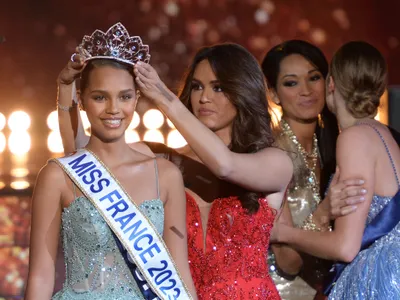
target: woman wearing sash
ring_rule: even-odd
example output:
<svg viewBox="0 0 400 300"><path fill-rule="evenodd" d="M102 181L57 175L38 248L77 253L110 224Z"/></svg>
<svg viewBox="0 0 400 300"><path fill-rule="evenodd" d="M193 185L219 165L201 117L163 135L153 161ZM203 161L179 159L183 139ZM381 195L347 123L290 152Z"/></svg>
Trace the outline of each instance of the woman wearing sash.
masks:
<svg viewBox="0 0 400 300"><path fill-rule="evenodd" d="M328 73L328 62L320 49L306 41L298 40L289 40L272 48L266 55L261 66L266 77L272 101L282 109L283 116L275 132L277 145L288 152L292 159L294 167L294 176L286 194L286 203L289 207L294 226L300 229L309 215L328 226L331 218L326 218L329 202L323 200L329 179L335 170L336 164L335 156L336 140L339 132L336 118L328 109L325 104L325 79ZM281 270L281 265L290 262L287 257L281 254L283 247L279 245L272 245L269 256L270 272L282 298L286 300L312 300L318 290L316 298L323 297L322 290L323 280L329 269L330 263L302 253L303 264L300 273L295 266L287 266L286 269L292 269L290 275ZM359 179L343 182L343 193L349 192L351 196L347 200L350 206L336 211L335 216L348 213L354 210L354 204L360 201L362 190Z"/></svg>
<svg viewBox="0 0 400 300"><path fill-rule="evenodd" d="M220 299L235 298L251 299L252 298L273 299L277 296L269 278L265 252L268 246L268 236L273 216L264 199L259 199L260 211L252 217L243 208L228 214L222 212L224 222L220 222L219 213L235 207L240 208L243 204L237 200L254 198L254 193L249 193L247 180L231 183L221 179L221 175L215 167L215 161L231 155L231 151L227 151L225 146L223 152L205 151L194 152L199 142L209 146L215 143L220 146L227 145L233 136L236 140L232 142L231 149L240 152L253 151L248 145L253 141L259 140L265 144L265 138L271 139L271 131L267 109L263 76L254 58L242 47L232 44L224 44L202 49L196 54L180 98L189 110L182 110L178 117L168 116L172 119L187 116L189 112L199 119L195 125L200 127L200 133L206 131L206 135L213 139L197 140L195 145L186 146L175 151L162 145L148 144L156 153L161 153L181 168L187 192L187 200L188 206L187 219L190 266L200 297L206 299L216 297ZM204 109L200 114L193 111L189 95L193 92L195 106L203 105L198 93L203 89L198 81L192 81L195 71L197 76L203 80L208 92L213 92L214 96L207 104L213 103L214 115ZM66 151L71 151L76 148L69 112L60 111L60 130ZM238 121L230 103L225 96L242 101L237 106L238 113L245 116ZM255 253L243 254L241 248L234 248L240 241L251 245L255 249ZM212 62L219 74L221 82L217 82L214 73L204 66L207 61ZM78 148L86 143L82 130L78 130L76 143ZM71 98L60 99L65 106L71 106ZM336 208L343 206L342 201L332 201ZM236 68L237 61L248 68ZM243 276L245 280L235 281L235 276ZM253 258L258 262L257 266L250 266ZM223 88L227 84L230 89L222 93ZM262 175L266 181L267 172L263 170ZM198 132L194 131L190 134L196 138ZM234 227L227 226L233 221L235 215ZM243 93L247 93L248 98L243 99ZM252 224L247 231L242 230ZM235 268L241 272L232 272ZM253 107L249 112L247 107ZM217 255L215 249L220 250ZM231 243L228 239L236 241ZM162 84L163 88L170 93Z"/></svg>
<svg viewBox="0 0 400 300"><path fill-rule="evenodd" d="M187 253L187 237L185 220L186 204L184 189L181 173L175 165L162 158L154 159L152 152L139 144L130 147L125 143L124 134L132 119L138 98L133 72L133 65L141 60L148 61L150 57L147 46L143 45L139 37L131 37L121 24L116 24L105 33L97 31L90 37L86 36L79 48L80 56L75 55L60 74L58 80L59 97L71 97L75 77L80 76L79 100L88 117L93 131L86 149L61 159L50 161L40 172L33 197L29 276L25 300L51 299L55 277L55 264L60 234L62 234L66 271L66 280L63 288L52 299L94 299L98 300L121 299L193 299L196 295L189 268ZM155 287L153 297L148 291ZM164 257L161 261L153 261L158 257Z"/></svg>
<svg viewBox="0 0 400 300"><path fill-rule="evenodd" d="M327 87L327 102L330 110L337 116L341 131L338 139L336 156L341 178L360 177L364 179L366 188L365 201L359 204L357 210L351 214L335 219L333 231L325 231L311 218L307 219L309 231L300 230L281 224L274 228L276 240L283 243L287 243L299 250L321 258L338 261L331 271L330 280L325 290L330 299L400 299L400 196L399 189L400 151L388 128L374 119L379 105L379 101L386 87L387 68L385 60L379 51L365 42L350 42L341 47L333 57Z"/></svg>

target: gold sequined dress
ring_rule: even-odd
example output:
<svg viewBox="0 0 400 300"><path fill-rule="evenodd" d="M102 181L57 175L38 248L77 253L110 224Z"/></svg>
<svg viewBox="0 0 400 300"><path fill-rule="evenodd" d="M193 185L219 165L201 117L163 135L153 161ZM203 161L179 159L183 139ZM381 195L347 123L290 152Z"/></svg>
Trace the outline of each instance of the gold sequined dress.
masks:
<svg viewBox="0 0 400 300"><path fill-rule="evenodd" d="M276 142L278 147L288 152L293 161L294 169L294 173L292 181L287 192L287 199L293 220L294 226L301 227L306 218L315 210L320 200L319 193L319 183L311 184L312 178L309 167L307 166L296 145L297 140L292 137L284 130L281 123L280 127L276 129ZM270 249L268 258L270 273L283 300L307 300L314 299L316 291L313 287L322 285L323 274L327 271L326 263L318 259L306 255L302 255L303 261L303 268L299 275L289 280L281 276L283 274L276 265L274 255ZM289 278L289 276L284 277Z"/></svg>

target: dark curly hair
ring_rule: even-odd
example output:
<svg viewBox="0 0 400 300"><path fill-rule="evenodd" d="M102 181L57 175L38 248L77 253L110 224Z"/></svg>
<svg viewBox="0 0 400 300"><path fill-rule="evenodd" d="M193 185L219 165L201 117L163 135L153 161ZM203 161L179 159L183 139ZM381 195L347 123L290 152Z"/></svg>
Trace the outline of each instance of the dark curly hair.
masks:
<svg viewBox="0 0 400 300"><path fill-rule="evenodd" d="M208 60L215 75L219 81L222 89L228 98L237 109L237 115L233 121L231 142L229 146L230 150L239 153L254 153L264 148L272 146L274 141L273 137L271 117L267 99L265 78L259 65L254 56L241 46L233 43L224 43L202 48L196 54L190 67L185 77L179 97L189 110L193 112L190 99L192 87L192 81L195 70L198 64L204 60ZM243 208L247 209L249 213L254 213L258 211L260 193L246 190L239 198Z"/></svg>

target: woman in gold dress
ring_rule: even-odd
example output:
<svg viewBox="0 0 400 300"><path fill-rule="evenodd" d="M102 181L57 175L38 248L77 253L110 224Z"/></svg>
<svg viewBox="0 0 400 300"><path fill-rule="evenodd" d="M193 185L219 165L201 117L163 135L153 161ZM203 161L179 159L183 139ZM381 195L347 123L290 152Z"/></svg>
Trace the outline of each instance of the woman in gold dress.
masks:
<svg viewBox="0 0 400 300"><path fill-rule="evenodd" d="M325 224L324 229L329 229L329 218L326 217L328 201L322 201L331 176L335 172L336 164L335 156L336 140L339 132L336 117L325 107L325 81L328 71L328 62L319 48L307 42L299 40L290 40L272 48L265 56L262 66L270 91L271 100L282 108L282 118L276 130L276 140L278 147L286 150L291 157L294 165L294 174L292 182L288 189L286 197L294 227L302 227L307 218L318 219L318 224ZM283 300L302 300L325 299L320 291L324 277L331 263L302 254L302 266L290 265L290 261L284 253L286 247L277 245L271 247L269 255L270 271ZM362 200L362 189L356 180L348 184L346 191L350 191L347 201L351 204L337 213L341 214L348 214L356 208L355 204Z"/></svg>

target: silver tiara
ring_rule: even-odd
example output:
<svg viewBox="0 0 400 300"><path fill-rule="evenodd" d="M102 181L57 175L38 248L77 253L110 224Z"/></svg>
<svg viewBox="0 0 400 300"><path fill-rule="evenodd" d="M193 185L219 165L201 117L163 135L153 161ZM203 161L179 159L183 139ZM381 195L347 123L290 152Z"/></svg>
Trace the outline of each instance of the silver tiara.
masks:
<svg viewBox="0 0 400 300"><path fill-rule="evenodd" d="M106 33L100 30L95 30L90 37L85 35L79 47L80 55L87 61L95 59L112 59L132 65L136 64L139 60L148 63L150 62L149 45L143 45L141 38L138 36L130 36L125 27L121 23L117 23L109 28Z"/></svg>

